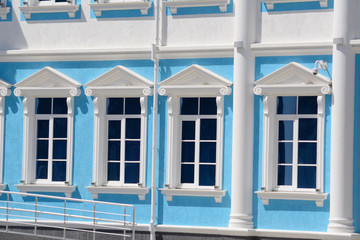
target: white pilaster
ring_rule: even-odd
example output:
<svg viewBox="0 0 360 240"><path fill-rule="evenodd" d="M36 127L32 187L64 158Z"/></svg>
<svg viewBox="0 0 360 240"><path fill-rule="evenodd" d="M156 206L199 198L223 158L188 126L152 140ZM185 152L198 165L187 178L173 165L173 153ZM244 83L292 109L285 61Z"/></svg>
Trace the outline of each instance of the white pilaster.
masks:
<svg viewBox="0 0 360 240"><path fill-rule="evenodd" d="M355 60L354 53L350 44L350 40L355 36L353 25L355 19L356 13L352 13L358 3L356 0L335 0L334 5L334 39L334 43L340 43L334 45L333 52L333 84L331 132L331 151L330 194L330 215L328 228L328 232L354 232L353 219L353 178L354 118Z"/></svg>
<svg viewBox="0 0 360 240"><path fill-rule="evenodd" d="M232 157L232 178L231 201L231 211L229 224L229 228L253 229L252 205L253 189L253 128L254 96L252 91L254 79L254 57L251 52L250 45L255 40L255 22L257 14L258 1L250 0L234 0L235 13L234 32L234 72L233 95L233 134Z"/></svg>

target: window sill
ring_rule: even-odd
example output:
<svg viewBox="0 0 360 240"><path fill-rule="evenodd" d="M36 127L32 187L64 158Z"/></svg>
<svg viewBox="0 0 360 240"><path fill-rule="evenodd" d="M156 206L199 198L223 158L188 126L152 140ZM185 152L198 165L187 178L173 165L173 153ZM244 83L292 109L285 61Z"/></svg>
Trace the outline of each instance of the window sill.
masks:
<svg viewBox="0 0 360 240"><path fill-rule="evenodd" d="M7 184L0 184L0 191L4 191L7 186ZM3 193L0 193L0 197L2 194Z"/></svg>
<svg viewBox="0 0 360 240"><path fill-rule="evenodd" d="M93 9L95 16L100 17L102 13L102 11L113 10L129 10L138 9L140 10L142 15L146 15L148 14L148 10L151 6L152 2L147 1L145 2L117 2L101 3L89 4L91 9Z"/></svg>
<svg viewBox="0 0 360 240"><path fill-rule="evenodd" d="M221 190L208 190L190 189L160 189L163 195L164 194L165 196L167 201L172 201L172 197L175 196L190 196L209 197L214 197L216 203L221 203L222 201L222 197L224 197L226 192L227 191Z"/></svg>
<svg viewBox="0 0 360 240"><path fill-rule="evenodd" d="M323 207L323 203L327 198L328 194L326 193L317 193L297 192L274 192L256 191L255 193L257 194L259 198L261 198L263 205L268 205L270 199L294 200L300 200L315 201L317 207Z"/></svg>
<svg viewBox="0 0 360 240"><path fill-rule="evenodd" d="M18 184L20 185L16 185L17 189L21 192L25 193L30 192L53 192L64 193L66 197L70 198L72 194L73 191L75 191L76 186L59 185L45 184L39 185L41 184Z"/></svg>
<svg viewBox="0 0 360 240"><path fill-rule="evenodd" d="M169 7L172 14L177 14L177 8L192 7L214 6L219 6L221 12L226 12L227 10L227 6L230 2L230 0L170 0L168 1L164 1L163 4L165 7Z"/></svg>
<svg viewBox="0 0 360 240"><path fill-rule="evenodd" d="M315 0L263 0L263 1L266 5L267 9L270 10L274 9L274 4L277 3L287 3L300 2L304 2L317 1ZM327 7L328 3L328 0L316 0L319 1L321 7Z"/></svg>
<svg viewBox="0 0 360 240"><path fill-rule="evenodd" d="M79 5L74 5L70 4L68 5L59 5L39 6L24 6L20 7L20 9L23 13L25 17L25 19L31 19L31 14L34 13L50 13L63 12L67 12L70 18L74 18L75 16L75 12L78 11L79 7Z"/></svg>
<svg viewBox="0 0 360 240"><path fill-rule="evenodd" d="M126 187L120 187L104 186L100 186L98 187L87 187L88 191L91 193L93 198L96 199L98 198L98 194L127 194L138 195L140 201L141 200L145 200L145 195L149 192L149 188Z"/></svg>
<svg viewBox="0 0 360 240"><path fill-rule="evenodd" d="M10 7L0 7L0 16L1 20L5 20L7 19L7 15L10 11Z"/></svg>

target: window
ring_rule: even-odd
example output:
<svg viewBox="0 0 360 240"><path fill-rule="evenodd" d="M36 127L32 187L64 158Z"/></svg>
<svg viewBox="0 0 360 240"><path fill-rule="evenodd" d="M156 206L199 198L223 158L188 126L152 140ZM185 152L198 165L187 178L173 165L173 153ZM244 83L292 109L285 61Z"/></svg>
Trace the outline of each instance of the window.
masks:
<svg viewBox="0 0 360 240"><path fill-rule="evenodd" d="M36 141L36 181L45 183L52 182L65 182L66 180L67 159L68 139L68 112L66 98L36 98L35 108L36 130L37 134Z"/></svg>
<svg viewBox="0 0 360 240"><path fill-rule="evenodd" d="M79 89L81 84L52 68L46 67L20 82L15 85L15 96L19 97L23 96L24 116L23 167L21 184L16 187L22 192L63 192L69 198L76 187L72 185L72 159L73 139L74 97L80 95ZM46 85L43 85L46 78Z"/></svg>
<svg viewBox="0 0 360 240"><path fill-rule="evenodd" d="M7 15L10 11L10 7L7 7L7 0L0 0L0 19L2 20L6 20L7 16Z"/></svg>
<svg viewBox="0 0 360 240"><path fill-rule="evenodd" d="M23 4L24 5L20 7L20 9L23 13L25 18L27 19L31 19L31 14L34 13L49 13L64 12L68 13L68 14L70 18L74 18L75 17L75 13L79 10L79 5L75 5L75 0L24 0Z"/></svg>
<svg viewBox="0 0 360 240"><path fill-rule="evenodd" d="M219 6L221 12L226 12L227 10L227 6L230 2L230 0L167 0L169 1L164 0L163 5L170 8L170 12L173 14L177 14L177 9L179 8L192 7L200 7L215 6Z"/></svg>
<svg viewBox="0 0 360 240"><path fill-rule="evenodd" d="M264 118L263 137L263 186L261 190L256 192L261 199L264 205L269 204L269 199L308 200L314 200L317 206L322 206L328 194L324 193L323 178L325 111L325 94L331 93L330 80L320 75L313 75L311 70L296 63L290 63L279 70L255 82L254 94L263 95Z"/></svg>
<svg viewBox="0 0 360 240"><path fill-rule="evenodd" d="M223 113L224 105L224 95L231 94L231 82L197 65L193 65L160 83L159 94L168 96L168 120L167 124L168 128L167 147L167 176L165 188L161 189L167 200L172 201L172 196L191 196L214 197L216 202L220 202L225 193L222 189L222 171L223 125L224 117Z"/></svg>
<svg viewBox="0 0 360 240"><path fill-rule="evenodd" d="M98 194L137 194L140 200L144 200L149 190L146 186L145 178L146 156L147 114L147 98L151 93L152 82L122 66L118 66L86 84L86 95L93 96L94 110L94 168L92 186L87 187L94 198L98 198Z"/></svg>
<svg viewBox="0 0 360 240"><path fill-rule="evenodd" d="M148 14L148 10L151 6L152 4L153 3L147 0L94 0L94 4L90 4L91 9L93 9L95 16L100 17L101 17L102 13L102 11L115 10L132 10L136 9L140 10L142 15L146 15Z"/></svg>

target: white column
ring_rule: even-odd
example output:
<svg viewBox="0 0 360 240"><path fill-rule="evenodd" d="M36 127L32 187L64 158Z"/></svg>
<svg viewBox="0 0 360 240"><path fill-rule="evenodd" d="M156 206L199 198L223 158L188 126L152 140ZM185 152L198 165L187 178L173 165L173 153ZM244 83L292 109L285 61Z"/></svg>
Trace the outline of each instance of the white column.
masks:
<svg viewBox="0 0 360 240"><path fill-rule="evenodd" d="M356 14L353 10L357 8L356 0L334 0L334 37L335 43L340 41L340 44L334 45L333 52L333 91L331 117L331 156L330 189L330 215L328 228L328 232L354 232L353 221L353 178L354 116L355 60L355 56L349 41L354 37L355 28L352 28Z"/></svg>
<svg viewBox="0 0 360 240"><path fill-rule="evenodd" d="M254 104L254 96L252 91L254 79L254 65L255 59L251 52L250 45L255 38L255 22L257 14L258 1L254 0L234 0L235 13L234 32L234 40L235 44L234 57L234 72L233 95L233 133L232 156L232 177L231 200L231 211L229 224L229 228L253 229L252 205L253 187L253 158Z"/></svg>

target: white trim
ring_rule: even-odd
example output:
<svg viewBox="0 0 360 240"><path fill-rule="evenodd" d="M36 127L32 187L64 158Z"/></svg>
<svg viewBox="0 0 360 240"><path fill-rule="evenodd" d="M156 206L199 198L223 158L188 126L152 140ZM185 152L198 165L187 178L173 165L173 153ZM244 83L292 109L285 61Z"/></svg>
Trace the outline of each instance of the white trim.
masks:
<svg viewBox="0 0 360 240"><path fill-rule="evenodd" d="M333 42L329 41L330 42L303 42L285 43L287 42L279 43L251 43L251 49L255 56L283 56L306 55L331 55L333 47Z"/></svg>
<svg viewBox="0 0 360 240"><path fill-rule="evenodd" d="M31 19L31 14L34 13L48 13L63 12L67 12L70 18L74 18L75 16L76 11L80 10L79 9L79 5L74 5L70 4L68 5L58 5L38 6L20 6L19 9L23 12L25 19Z"/></svg>
<svg viewBox="0 0 360 240"><path fill-rule="evenodd" d="M137 187L114 187L102 186L92 187L88 186L90 187L86 187L91 194L94 199L96 199L98 198L98 194L129 194L138 195L140 201L141 200L145 200L146 193L147 195L149 191L149 188Z"/></svg>
<svg viewBox="0 0 360 240"><path fill-rule="evenodd" d="M224 197L226 192L227 191L221 190L217 190L189 189L160 189L161 193L165 195L167 201L172 201L172 197L175 196L190 196L209 197L214 197L216 203L221 203L222 201L222 197Z"/></svg>
<svg viewBox="0 0 360 240"><path fill-rule="evenodd" d="M173 14L177 14L177 8L194 7L213 6L219 6L221 12L226 12L227 10L227 6L230 2L230 0L168 0L170 1L163 0L163 5L170 8L170 12Z"/></svg>
<svg viewBox="0 0 360 240"><path fill-rule="evenodd" d="M269 200L272 199L294 200L300 200L315 201L317 207L323 207L323 201L327 199L328 194L326 193L318 193L298 192L274 192L256 191L255 193L257 194L259 198L261 198L263 205L269 205Z"/></svg>
<svg viewBox="0 0 360 240"><path fill-rule="evenodd" d="M274 4L281 3L287 3L304 2L311 2L318 1L320 5L320 7L327 7L328 4L328 0L262 0L266 5L267 9L270 10L274 9Z"/></svg>
<svg viewBox="0 0 360 240"><path fill-rule="evenodd" d="M17 189L21 192L25 193L32 192L55 192L64 193L66 197L70 198L72 194L72 192L74 192L76 188L75 186L58 185L54 184L45 184L41 185L35 184L18 184L20 185L16 185Z"/></svg>
<svg viewBox="0 0 360 240"><path fill-rule="evenodd" d="M7 15L10 11L10 7L0 7L0 16L1 20L5 20L7 19Z"/></svg>
<svg viewBox="0 0 360 240"><path fill-rule="evenodd" d="M102 13L102 11L113 10L127 10L138 9L140 10L142 15L146 15L148 14L148 10L151 6L153 2L148 1L128 2L110 2L112 1L104 3L102 2L95 3L93 4L89 4L90 8L94 10L95 16L100 17Z"/></svg>

